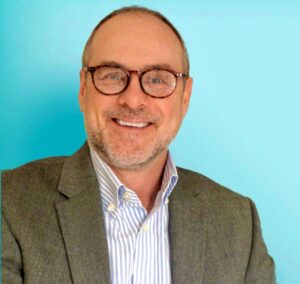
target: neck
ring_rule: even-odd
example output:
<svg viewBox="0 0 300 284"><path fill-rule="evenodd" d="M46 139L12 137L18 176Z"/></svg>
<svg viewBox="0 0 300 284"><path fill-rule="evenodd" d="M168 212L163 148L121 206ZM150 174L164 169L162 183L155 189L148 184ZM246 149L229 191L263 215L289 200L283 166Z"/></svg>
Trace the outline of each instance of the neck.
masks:
<svg viewBox="0 0 300 284"><path fill-rule="evenodd" d="M138 196L142 203L145 209L150 212L154 205L158 191L160 190L162 179L167 158L167 151L165 151L149 164L140 169L136 170L130 170L122 169L111 167L114 172L118 177L123 184L127 187L134 191Z"/></svg>

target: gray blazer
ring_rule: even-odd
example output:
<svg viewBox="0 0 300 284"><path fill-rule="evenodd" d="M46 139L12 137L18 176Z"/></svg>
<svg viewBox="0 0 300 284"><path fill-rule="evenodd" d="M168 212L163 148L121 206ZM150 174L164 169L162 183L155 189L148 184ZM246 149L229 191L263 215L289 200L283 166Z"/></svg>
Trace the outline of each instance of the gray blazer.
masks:
<svg viewBox="0 0 300 284"><path fill-rule="evenodd" d="M50 158L33 162L13 170L2 172L2 226L3 240L2 263L3 283L47 283L52 284L59 283L98 284L110 282L108 251L98 184L90 157L87 143L71 157ZM172 274L172 283L189 284L212 284L259 283L263 284L274 283L274 264L263 241L259 220L254 204L250 200L219 185L200 174L178 168L179 181L170 197L169 209L170 215L169 229L170 233Z"/></svg>

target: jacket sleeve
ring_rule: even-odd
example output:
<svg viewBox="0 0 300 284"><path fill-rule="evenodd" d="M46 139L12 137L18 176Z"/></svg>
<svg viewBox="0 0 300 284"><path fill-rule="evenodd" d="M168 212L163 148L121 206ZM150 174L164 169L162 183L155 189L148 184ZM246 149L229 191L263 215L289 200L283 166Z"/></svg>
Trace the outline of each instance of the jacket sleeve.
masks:
<svg viewBox="0 0 300 284"><path fill-rule="evenodd" d="M252 212L252 243L251 250L249 258L247 270L245 276L245 284L275 284L275 269L274 262L272 258L268 253L266 246L263 240L260 222L256 207L255 207L254 203L250 199L250 204Z"/></svg>
<svg viewBox="0 0 300 284"><path fill-rule="evenodd" d="M4 284L8 284L12 283L15 284L23 283L22 270L22 258L20 249L18 244L12 233L6 220L2 212L2 282L0 282Z"/></svg>

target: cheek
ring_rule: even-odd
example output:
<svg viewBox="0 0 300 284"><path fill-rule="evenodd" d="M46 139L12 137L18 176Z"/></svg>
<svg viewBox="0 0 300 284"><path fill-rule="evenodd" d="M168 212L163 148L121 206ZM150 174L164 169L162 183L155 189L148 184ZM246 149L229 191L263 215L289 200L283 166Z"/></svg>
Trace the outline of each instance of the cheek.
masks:
<svg viewBox="0 0 300 284"><path fill-rule="evenodd" d="M164 120L165 122L165 127L175 129L173 128L177 128L180 126L183 114L182 111L182 104L178 101L175 102L171 104L170 104L163 109Z"/></svg>
<svg viewBox="0 0 300 284"><path fill-rule="evenodd" d="M90 91L87 95L86 99L86 103L87 113L90 114L101 114L106 110L107 110L113 106L114 102L113 97L104 96L94 91Z"/></svg>
<svg viewBox="0 0 300 284"><path fill-rule="evenodd" d="M97 126L101 124L103 124L103 113L105 109L104 108L104 104L99 101L96 99L89 98L85 106L84 117L85 123L89 125Z"/></svg>

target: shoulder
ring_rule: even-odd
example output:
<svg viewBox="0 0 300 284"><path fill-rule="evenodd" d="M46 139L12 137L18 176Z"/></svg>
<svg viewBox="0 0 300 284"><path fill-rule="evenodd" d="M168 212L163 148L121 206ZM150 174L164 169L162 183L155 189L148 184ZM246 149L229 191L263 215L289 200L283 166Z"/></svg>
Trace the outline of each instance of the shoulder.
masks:
<svg viewBox="0 0 300 284"><path fill-rule="evenodd" d="M205 214L208 226L207 227L211 234L221 234L231 236L235 232L238 237L236 238L241 238L245 235L250 236L254 224L259 224L259 220L255 206L251 199L223 186L203 175L192 171L179 168L178 173L180 182L179 183L177 196L179 197L177 202L184 202L185 207L193 206L195 212L200 216L200 212ZM215 228L219 225L219 229Z"/></svg>
<svg viewBox="0 0 300 284"><path fill-rule="evenodd" d="M219 197L225 197L232 198L236 199L245 198L245 197L223 186L202 174L186 169L178 167L177 166L178 175L181 182L187 188L195 193L199 192L208 194L212 196Z"/></svg>
<svg viewBox="0 0 300 284"><path fill-rule="evenodd" d="M179 188L184 196L188 196L192 198L197 197L196 199L203 201L208 205L208 209L213 211L231 214L234 212L246 212L251 214L252 208L254 205L251 199L223 186L209 178L199 173L189 170L181 168L177 168L179 179Z"/></svg>
<svg viewBox="0 0 300 284"><path fill-rule="evenodd" d="M37 182L43 179L49 180L58 174L61 170L65 160L68 157L50 157L30 162L14 169L6 170L1 171L2 183L3 188L6 188L6 186L11 185L21 184L33 182Z"/></svg>
<svg viewBox="0 0 300 284"><path fill-rule="evenodd" d="M55 157L34 161L14 169L8 170L1 172L2 209L2 214L10 228L11 231L17 236L22 236L24 231L32 227L38 226L40 219L49 220L54 218L54 204L65 199L65 197L59 193L58 186L61 174L66 157Z"/></svg>
<svg viewBox="0 0 300 284"><path fill-rule="evenodd" d="M29 200L36 202L40 199L42 200L42 196L50 196L55 197L57 193L56 187L58 183L61 173L66 157L52 157L31 162L14 169L1 171L1 186L3 201L3 206L6 207L12 202L22 203Z"/></svg>

